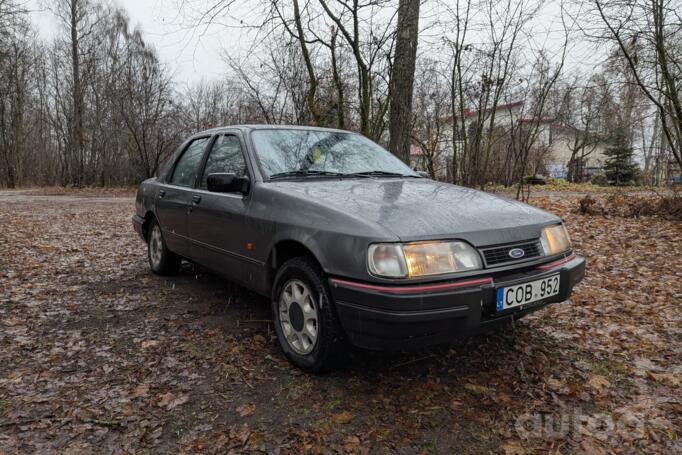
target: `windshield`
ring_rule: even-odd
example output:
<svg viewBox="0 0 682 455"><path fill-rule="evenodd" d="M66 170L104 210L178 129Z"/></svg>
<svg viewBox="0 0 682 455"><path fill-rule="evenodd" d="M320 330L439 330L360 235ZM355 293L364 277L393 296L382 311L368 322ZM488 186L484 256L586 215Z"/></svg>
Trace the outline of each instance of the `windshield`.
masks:
<svg viewBox="0 0 682 455"><path fill-rule="evenodd" d="M399 176L420 177L399 159L372 141L358 134L341 132L298 129L268 129L252 131L252 139L263 171L268 178L363 174L367 176Z"/></svg>

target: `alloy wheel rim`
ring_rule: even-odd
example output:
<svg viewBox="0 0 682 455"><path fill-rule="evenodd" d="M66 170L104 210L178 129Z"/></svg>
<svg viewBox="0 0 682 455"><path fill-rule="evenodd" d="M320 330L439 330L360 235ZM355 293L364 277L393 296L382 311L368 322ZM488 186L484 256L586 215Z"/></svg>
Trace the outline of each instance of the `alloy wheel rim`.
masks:
<svg viewBox="0 0 682 455"><path fill-rule="evenodd" d="M309 354L315 348L319 332L319 321L317 305L308 286L300 280L295 279L287 282L280 293L279 306L279 317L281 329L287 344L297 353L303 355Z"/></svg>
<svg viewBox="0 0 682 455"><path fill-rule="evenodd" d="M150 256L152 263L154 267L158 267L161 261L162 255L162 250L163 246L160 228L156 224L152 230L150 238L149 246Z"/></svg>

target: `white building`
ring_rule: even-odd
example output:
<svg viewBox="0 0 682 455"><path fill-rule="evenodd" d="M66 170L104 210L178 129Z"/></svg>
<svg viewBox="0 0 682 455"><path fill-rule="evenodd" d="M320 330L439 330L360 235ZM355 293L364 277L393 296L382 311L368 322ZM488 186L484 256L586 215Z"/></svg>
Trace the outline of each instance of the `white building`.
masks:
<svg viewBox="0 0 682 455"><path fill-rule="evenodd" d="M546 174L552 177L565 178L567 174L572 153L583 140L584 133L574 128L562 125L550 119L540 120L539 130L533 147L542 151L542 158ZM433 166L437 177L445 180L449 175L452 159L452 118L443 119L443 131L438 141L438 150L432 153ZM521 128L524 123L529 123L531 119L523 118L523 102L516 102L503 105L498 105L495 111L494 126L502 131L509 130L513 124ZM596 141L585 147L582 152L586 156L580 161L581 153L577 154L577 159L574 165L578 166L579 173L585 175L601 168L605 160L604 151L607 145L602 141ZM422 148L415 143L410 150L410 163L413 168L420 170L427 170L430 157ZM465 111L467 128L479 119L483 120L484 128L489 128L491 112Z"/></svg>

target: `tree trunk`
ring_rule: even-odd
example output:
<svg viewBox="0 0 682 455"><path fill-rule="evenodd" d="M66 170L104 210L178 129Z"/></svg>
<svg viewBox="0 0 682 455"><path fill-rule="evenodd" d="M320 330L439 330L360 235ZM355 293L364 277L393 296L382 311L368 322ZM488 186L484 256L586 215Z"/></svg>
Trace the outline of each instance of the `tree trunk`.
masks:
<svg viewBox="0 0 682 455"><path fill-rule="evenodd" d="M307 103L312 119L314 125L319 125L321 120L316 100L317 83L317 79L309 51L304 34L300 10L298 0L294 0L293 3L295 24L298 36L298 39L308 75L309 80L307 98Z"/></svg>
<svg viewBox="0 0 682 455"><path fill-rule="evenodd" d="M77 162L76 174L73 178L73 182L78 186L82 185L84 169L84 156L83 117L83 96L80 71L79 38L78 30L80 11L80 0L71 0L70 9L70 19L71 51L72 69L73 85L72 89L73 107L73 112L71 140L71 146L74 150Z"/></svg>
<svg viewBox="0 0 682 455"><path fill-rule="evenodd" d="M409 163L409 159L412 101L415 68L419 29L418 25L419 19L420 0L399 0L395 54L391 77L389 128L390 138L389 149L405 163Z"/></svg>
<svg viewBox="0 0 682 455"><path fill-rule="evenodd" d="M330 43L331 59L334 83L337 91L337 103L336 107L337 113L337 126L340 130L345 128L344 95L344 87L338 69L338 64L336 54L336 43L338 32L335 28L332 34Z"/></svg>

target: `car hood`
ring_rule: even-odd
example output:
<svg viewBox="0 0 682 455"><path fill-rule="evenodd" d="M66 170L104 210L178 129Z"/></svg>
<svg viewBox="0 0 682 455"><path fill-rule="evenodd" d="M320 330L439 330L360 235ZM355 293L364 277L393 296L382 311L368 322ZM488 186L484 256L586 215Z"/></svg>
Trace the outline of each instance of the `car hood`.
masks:
<svg viewBox="0 0 682 455"><path fill-rule="evenodd" d="M321 204L357 218L378 224L404 241L452 238L462 238L478 246L518 241L539 237L542 226L561 221L556 216L526 204L480 191L426 179L373 178L369 179L313 179L269 183L279 190L317 204Z"/></svg>

